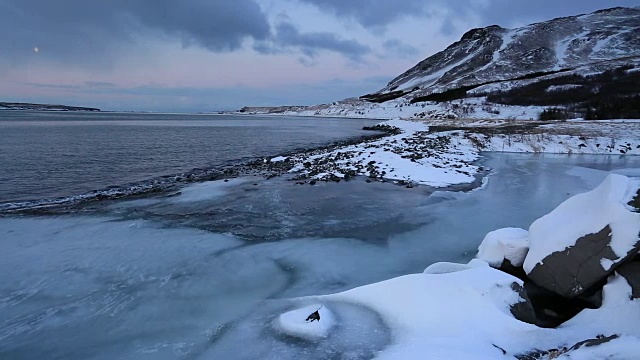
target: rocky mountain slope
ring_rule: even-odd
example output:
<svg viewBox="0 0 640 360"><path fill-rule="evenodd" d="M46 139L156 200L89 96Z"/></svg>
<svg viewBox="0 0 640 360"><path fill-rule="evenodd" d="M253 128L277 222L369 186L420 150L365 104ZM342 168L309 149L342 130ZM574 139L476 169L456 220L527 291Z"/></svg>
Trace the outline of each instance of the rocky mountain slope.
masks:
<svg viewBox="0 0 640 360"><path fill-rule="evenodd" d="M640 56L640 8L612 8L585 15L566 17L529 25L518 29L505 29L497 25L471 30L464 34L461 39L444 50L422 61L415 66L391 81L379 94L386 94L395 91L426 93L439 92L459 87L520 78L541 76L557 72L564 72L577 69L586 65L597 65L606 67L606 62L615 62Z"/></svg>

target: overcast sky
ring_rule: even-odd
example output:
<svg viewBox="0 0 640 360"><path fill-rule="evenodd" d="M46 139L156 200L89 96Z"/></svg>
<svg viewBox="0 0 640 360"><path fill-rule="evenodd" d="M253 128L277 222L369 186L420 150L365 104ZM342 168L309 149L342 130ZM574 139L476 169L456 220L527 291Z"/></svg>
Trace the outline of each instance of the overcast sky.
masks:
<svg viewBox="0 0 640 360"><path fill-rule="evenodd" d="M535 1L499 0L0 0L0 100L93 106L108 110L134 110L196 112L239 108L244 105L286 105L323 103L376 91L393 78L426 57L443 49L471 28L496 24L506 27L515 27L560 16L572 15L615 6L640 6L640 0L539 0Z"/></svg>

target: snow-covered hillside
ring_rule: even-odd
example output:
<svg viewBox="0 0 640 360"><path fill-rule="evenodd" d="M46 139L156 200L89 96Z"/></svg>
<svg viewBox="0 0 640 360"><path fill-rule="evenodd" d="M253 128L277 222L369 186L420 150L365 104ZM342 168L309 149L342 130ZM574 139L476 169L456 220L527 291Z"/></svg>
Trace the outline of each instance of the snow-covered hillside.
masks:
<svg viewBox="0 0 640 360"><path fill-rule="evenodd" d="M599 119L622 118L638 118L636 86L640 64L640 7L601 10L590 14L559 18L510 30L496 25L468 31L461 39L440 52L422 61L393 80L384 88L366 95L313 106L246 107L238 112L246 114L271 114L392 119L397 117L420 119L492 119L537 120L545 109L560 108L568 113L554 119L582 118ZM623 107L623 112L608 111Z"/></svg>
<svg viewBox="0 0 640 360"><path fill-rule="evenodd" d="M496 25L468 31L461 39L444 50L426 59L393 80L379 92L384 93L400 90L431 93L461 86L473 85L500 80L509 80L539 72L550 72L576 68L591 64L600 63L624 58L640 56L640 8L613 8L585 15L566 17L529 25L518 29L505 29Z"/></svg>

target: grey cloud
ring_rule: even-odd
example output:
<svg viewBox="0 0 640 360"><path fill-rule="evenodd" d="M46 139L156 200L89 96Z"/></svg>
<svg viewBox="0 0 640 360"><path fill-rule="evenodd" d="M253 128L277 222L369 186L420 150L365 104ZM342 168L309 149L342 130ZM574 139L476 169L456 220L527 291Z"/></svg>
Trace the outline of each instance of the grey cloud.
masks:
<svg viewBox="0 0 640 360"><path fill-rule="evenodd" d="M91 62L108 62L123 52L144 51L133 48L134 38L148 35L177 38L186 46L197 45L216 52L237 50L246 38L265 39L270 35L270 27L265 15L255 0L193 0L185 1L163 0L109 0L101 1L73 0L0 0L0 60L18 63L33 56L34 47L40 47L38 57L68 63L80 64Z"/></svg>
<svg viewBox="0 0 640 360"><path fill-rule="evenodd" d="M335 34L326 32L319 32L301 33L294 25L287 21L279 23L276 27L274 35L267 41L258 43L254 47L255 50L263 54L272 54L285 52L294 49L298 49L307 59L303 58L302 63L308 66L314 63L309 60L315 58L320 51L331 51L342 55L356 62L362 62L365 55L371 53L371 48L356 41L351 39L343 39Z"/></svg>
<svg viewBox="0 0 640 360"><path fill-rule="evenodd" d="M566 1L548 0L528 1L524 2L508 0L491 0L486 7L479 8L481 17L487 24L496 24L507 27L527 23L543 21L558 17L576 15L583 13L589 13L601 9L619 6L628 7L640 6L640 1L636 0L615 0L611 1L593 0L580 0Z"/></svg>
<svg viewBox="0 0 640 360"><path fill-rule="evenodd" d="M112 88L117 87L117 85L113 83L109 82L102 82L88 81L83 84L88 87L101 88Z"/></svg>
<svg viewBox="0 0 640 360"><path fill-rule="evenodd" d="M479 17L485 25L498 24L504 26L510 26L545 20L561 16L567 16L591 12L599 9L617 6L626 6L630 7L640 5L639 0L619 0L603 2L602 0L569 0L565 1L549 0L530 1L494 0L483 1L473 0L407 0L401 1L375 0L298 0L297 1L313 5L322 11L327 12L344 19L352 19L369 29L383 29L404 17L423 17L432 18L434 13L430 10L442 9L447 10L448 17L443 19L444 24L441 28L442 32L448 35L456 30L464 32L468 29L455 29L452 24L453 19L462 20L473 17Z"/></svg>
<svg viewBox="0 0 640 360"><path fill-rule="evenodd" d="M405 16L409 16L424 15L426 10L426 0L406 0L402 1L378 0L298 0L301 2L311 4L322 10L329 12L338 17L345 18L353 18L365 27L370 28L384 27L389 24Z"/></svg>
<svg viewBox="0 0 640 360"><path fill-rule="evenodd" d="M420 51L416 48L410 45L405 43L398 39L391 39L384 42L383 46L386 51L392 54L386 54L386 56L390 56L392 57L397 56L405 58L412 58L419 55Z"/></svg>

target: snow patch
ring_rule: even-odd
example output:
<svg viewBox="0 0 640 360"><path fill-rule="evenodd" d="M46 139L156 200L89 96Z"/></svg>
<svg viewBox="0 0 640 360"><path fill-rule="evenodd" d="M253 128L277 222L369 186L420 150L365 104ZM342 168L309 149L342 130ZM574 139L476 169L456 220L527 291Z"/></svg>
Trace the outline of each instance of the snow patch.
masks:
<svg viewBox="0 0 640 360"><path fill-rule="evenodd" d="M518 321L510 313L510 307L522 299L510 288L513 283L522 284L520 280L498 270L487 267L478 267L464 271L438 275L424 274L413 274L354 289L343 293L326 296L327 299L360 304L377 311L391 328L395 340L393 344L377 355L377 359L465 359L469 358L493 360L503 358L503 352L497 346L511 353L515 350L525 347L523 343L530 342L529 337L523 334L536 330L535 326Z"/></svg>
<svg viewBox="0 0 640 360"><path fill-rule="evenodd" d="M270 162L274 163L276 162L280 162L284 161L288 159L288 157L280 156L276 157L275 157L270 160Z"/></svg>
<svg viewBox="0 0 640 360"><path fill-rule="evenodd" d="M505 259L509 260L511 264L518 267L522 265L529 249L529 244L528 231L520 228L505 228L493 231L487 234L478 249L477 259L486 261L491 267L499 268Z"/></svg>
<svg viewBox="0 0 640 360"><path fill-rule="evenodd" d="M440 274L444 274L462 271L468 270L473 268L482 267L487 267L490 265L488 263L482 260L477 259L473 259L467 264L463 264L447 262L441 262L435 263L426 268L423 273L426 274L431 274L435 275Z"/></svg>
<svg viewBox="0 0 640 360"><path fill-rule="evenodd" d="M303 338L308 340L312 340L327 337L331 329L335 324L335 320L332 312L325 307L319 304L314 304L281 314L277 319L276 324L277 329L288 335ZM308 321L306 320L310 315L318 310L320 317L320 321Z"/></svg>

